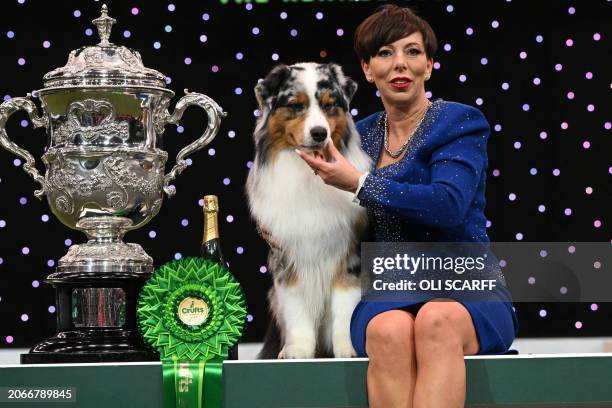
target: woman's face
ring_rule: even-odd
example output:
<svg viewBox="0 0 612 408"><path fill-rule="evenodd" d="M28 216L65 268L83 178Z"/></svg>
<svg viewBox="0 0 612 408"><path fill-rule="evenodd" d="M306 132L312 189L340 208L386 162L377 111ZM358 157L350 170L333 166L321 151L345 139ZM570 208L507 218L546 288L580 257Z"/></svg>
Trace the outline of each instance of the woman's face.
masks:
<svg viewBox="0 0 612 408"><path fill-rule="evenodd" d="M375 56L371 57L369 63L362 60L361 64L367 80L375 83L384 102L398 107L407 106L412 106L424 97L424 84L431 74L433 60L427 58L421 32L415 32L408 36L380 48Z"/></svg>

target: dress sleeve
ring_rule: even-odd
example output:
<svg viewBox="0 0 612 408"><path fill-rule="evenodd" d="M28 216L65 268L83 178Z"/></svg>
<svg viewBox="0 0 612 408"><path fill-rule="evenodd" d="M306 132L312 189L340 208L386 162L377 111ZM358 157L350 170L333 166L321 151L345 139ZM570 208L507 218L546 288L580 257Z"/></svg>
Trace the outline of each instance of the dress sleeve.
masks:
<svg viewBox="0 0 612 408"><path fill-rule="evenodd" d="M415 184L399 182L383 177L375 169L367 176L358 195L360 205L367 207L373 205L382 206L385 210L394 212L407 221L434 227L445 228L456 226L462 223L473 200L483 172L487 164L486 144L489 134L489 125L480 111L472 108L461 120L453 121L444 127L446 135L440 135L444 142L432 151L430 159L426 164L430 171L431 178L429 184Z"/></svg>

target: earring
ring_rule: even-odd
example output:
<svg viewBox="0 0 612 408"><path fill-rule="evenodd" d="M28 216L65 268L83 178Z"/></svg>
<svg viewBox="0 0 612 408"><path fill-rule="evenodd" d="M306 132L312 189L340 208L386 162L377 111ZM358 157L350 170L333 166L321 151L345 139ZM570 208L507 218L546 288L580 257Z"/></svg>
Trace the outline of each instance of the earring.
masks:
<svg viewBox="0 0 612 408"><path fill-rule="evenodd" d="M366 78L368 82L372 83L373 82L373 78L372 77L368 77Z"/></svg>
<svg viewBox="0 0 612 408"><path fill-rule="evenodd" d="M425 76L425 79L426 81L430 79L430 75L429 74Z"/></svg>

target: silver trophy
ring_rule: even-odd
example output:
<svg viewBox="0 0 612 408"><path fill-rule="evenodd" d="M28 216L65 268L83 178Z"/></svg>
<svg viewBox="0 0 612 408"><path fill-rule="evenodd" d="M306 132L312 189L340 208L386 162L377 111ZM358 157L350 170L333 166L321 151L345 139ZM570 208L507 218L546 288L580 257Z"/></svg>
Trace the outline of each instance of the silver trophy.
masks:
<svg viewBox="0 0 612 408"><path fill-rule="evenodd" d="M43 112L40 117L31 96L10 99L0 105L0 145L24 160L23 168L42 187L34 193L39 199L46 195L52 212L65 226L85 232L89 240L84 244L71 246L67 254L59 260L56 272L46 278L56 289L59 333L55 336L37 345L21 358L24 363L80 361L126 361L152 358L139 341L135 319L135 307L138 290L153 270L153 260L138 244L122 242L124 234L147 223L160 211L164 192L170 197L176 193L171 181L187 167L185 157L209 144L218 132L223 111L212 99L202 94L187 92L178 102L172 115L167 110L174 92L166 88L165 75L145 67L138 52L109 42L111 29L116 20L108 16L105 4L101 16L94 20L101 40L99 44L72 51L65 66L44 75L44 88L35 93L41 100ZM188 106L198 106L205 110L208 120L205 133L178 153L175 166L165 175L166 152L160 148L166 124L177 124ZM5 125L10 116L18 110L26 110L35 127L46 127L48 135L48 147L42 157L46 170L44 177L36 170L34 157L7 137Z"/></svg>

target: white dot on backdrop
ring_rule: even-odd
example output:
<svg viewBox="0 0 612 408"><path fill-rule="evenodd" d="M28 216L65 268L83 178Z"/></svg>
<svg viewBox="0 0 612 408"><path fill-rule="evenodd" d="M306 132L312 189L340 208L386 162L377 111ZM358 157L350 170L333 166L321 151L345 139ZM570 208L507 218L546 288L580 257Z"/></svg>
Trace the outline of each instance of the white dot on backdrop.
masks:
<svg viewBox="0 0 612 408"><path fill-rule="evenodd" d="M20 317L23 322L25 322L29 320L29 316L26 314L22 314L21 317Z"/></svg>
<svg viewBox="0 0 612 408"><path fill-rule="evenodd" d="M433 94L429 91L426 91L425 95L427 99L431 99L432 95ZM354 114L353 116L355 116Z"/></svg>
<svg viewBox="0 0 612 408"><path fill-rule="evenodd" d="M236 87L234 91L236 95L241 95L243 91L242 90L239 86L237 89Z"/></svg>
<svg viewBox="0 0 612 408"><path fill-rule="evenodd" d="M502 126L500 124L496 124L494 127L494 130L498 132L500 132L502 130Z"/></svg>
<svg viewBox="0 0 612 408"><path fill-rule="evenodd" d="M490 228L492 226L492 222L489 220L487 220L486 223L486 228Z"/></svg>
<svg viewBox="0 0 612 408"><path fill-rule="evenodd" d="M91 28L87 28L85 31L85 35L87 36L91 36L93 34L93 30Z"/></svg>
<svg viewBox="0 0 612 408"><path fill-rule="evenodd" d="M447 43L443 45L443 47L445 51L450 51L452 48L451 44Z"/></svg>
<svg viewBox="0 0 612 408"><path fill-rule="evenodd" d="M440 62L436 61L435 63L434 61L433 68L437 70L441 68L441 66Z"/></svg>
<svg viewBox="0 0 612 408"><path fill-rule="evenodd" d="M280 13L280 18L284 20L285 18L286 20L288 16L286 12L284 12L284 11Z"/></svg>
<svg viewBox="0 0 612 408"><path fill-rule="evenodd" d="M202 16L202 20L207 21L210 19L210 15L208 13L204 13Z"/></svg>
<svg viewBox="0 0 612 408"><path fill-rule="evenodd" d="M336 31L337 36L343 36L344 34L344 30L340 28Z"/></svg>
<svg viewBox="0 0 612 408"><path fill-rule="evenodd" d="M358 110L356 108L352 108L350 112L352 116L357 116L358 114Z"/></svg>
<svg viewBox="0 0 612 408"><path fill-rule="evenodd" d="M459 77L459 81L461 82L465 82L467 80L467 76L463 74L462 73Z"/></svg>
<svg viewBox="0 0 612 408"><path fill-rule="evenodd" d="M295 29L291 29L290 31L290 35L293 37L297 36L298 35L298 31Z"/></svg>
<svg viewBox="0 0 612 408"><path fill-rule="evenodd" d="M528 104L523 104L522 106L522 110L525 111L529 111L530 109L530 105Z"/></svg>
<svg viewBox="0 0 612 408"><path fill-rule="evenodd" d="M34 280L33 282L32 280L32 285L34 288L38 288L40 286L40 282L36 280Z"/></svg>
<svg viewBox="0 0 612 408"><path fill-rule="evenodd" d="M251 31L254 35L256 35L260 33L260 29L257 27L253 27Z"/></svg>
<svg viewBox="0 0 612 408"><path fill-rule="evenodd" d="M205 34L201 34L199 38L200 42L205 43L207 40L208 39L206 35Z"/></svg>
<svg viewBox="0 0 612 408"><path fill-rule="evenodd" d="M182 254L178 252L174 254L174 258L177 260L178 260L182 258Z"/></svg>
<svg viewBox="0 0 612 408"><path fill-rule="evenodd" d="M14 159L13 161L13 165L17 167L21 165L21 160L19 159Z"/></svg>
<svg viewBox="0 0 612 408"><path fill-rule="evenodd" d="M228 137L230 138L234 138L236 135L235 131L231 130L228 133Z"/></svg>
<svg viewBox="0 0 612 408"><path fill-rule="evenodd" d="M540 252L540 256L543 258L547 256L548 255L546 250L541 250Z"/></svg>
<svg viewBox="0 0 612 408"><path fill-rule="evenodd" d="M230 223L234 221L234 217L232 215L228 215L227 217L226 215L226 220L229 224Z"/></svg>
<svg viewBox="0 0 612 408"><path fill-rule="evenodd" d="M543 140L547 138L547 132L543 131L542 132L541 131L539 135L540 139L542 139Z"/></svg>
<svg viewBox="0 0 612 408"><path fill-rule="evenodd" d="M236 248L236 252L239 254L243 254L244 252L244 248L240 246Z"/></svg>
<svg viewBox="0 0 612 408"><path fill-rule="evenodd" d="M547 311L545 309L541 309L539 312L540 317L544 318L545 317L547 316Z"/></svg>
<svg viewBox="0 0 612 408"><path fill-rule="evenodd" d="M244 56L244 54L240 52L236 53L236 56L235 56L237 60L242 60Z"/></svg>
<svg viewBox="0 0 612 408"><path fill-rule="evenodd" d="M470 27L469 26L466 30L466 34L468 35L472 35L474 32L474 30Z"/></svg>
<svg viewBox="0 0 612 408"><path fill-rule="evenodd" d="M125 30L123 33L124 38L130 38L131 36L131 32L129 30Z"/></svg>
<svg viewBox="0 0 612 408"><path fill-rule="evenodd" d="M533 84L536 85L540 85L541 83L541 82L540 78L536 77L533 80Z"/></svg>
<svg viewBox="0 0 612 408"><path fill-rule="evenodd" d="M525 51L521 51L519 54L520 59L526 59L527 57L527 53Z"/></svg>
<svg viewBox="0 0 612 408"><path fill-rule="evenodd" d="M252 161L248 161L246 164L247 168L250 169L253 167L253 163Z"/></svg>
<svg viewBox="0 0 612 408"><path fill-rule="evenodd" d="M228 185L230 184L230 179L228 178L224 178L223 180L223 184L227 186Z"/></svg>
<svg viewBox="0 0 612 408"><path fill-rule="evenodd" d="M72 243L71 239L66 239L64 242L65 246L69 246L73 244Z"/></svg>
<svg viewBox="0 0 612 408"><path fill-rule="evenodd" d="M560 175L560 170L558 169L554 169L552 173L555 177Z"/></svg>
<svg viewBox="0 0 612 408"><path fill-rule="evenodd" d="M49 48L51 45L52 44L48 41L46 39L43 43L43 47L45 48Z"/></svg>
<svg viewBox="0 0 612 408"><path fill-rule="evenodd" d="M267 267L265 266L261 266L259 269L260 273L266 273L267 271Z"/></svg>
<svg viewBox="0 0 612 408"><path fill-rule="evenodd" d="M514 143L513 146L514 148L518 150L519 149L521 148L521 143L518 141Z"/></svg>
<svg viewBox="0 0 612 408"><path fill-rule="evenodd" d="M498 28L499 26L499 22L497 20L493 20L491 23L491 26L494 28Z"/></svg>
<svg viewBox="0 0 612 408"><path fill-rule="evenodd" d="M530 170L530 174L532 175L536 175L537 173L537 169L535 168L531 168Z"/></svg>
<svg viewBox="0 0 612 408"><path fill-rule="evenodd" d="M454 6L450 4L446 7L447 12L453 12L454 8Z"/></svg>
<svg viewBox="0 0 612 408"><path fill-rule="evenodd" d="M48 308L48 312L51 313L55 313L56 309L55 310L55 306L49 306Z"/></svg>
<svg viewBox="0 0 612 408"><path fill-rule="evenodd" d="M559 290L561 294L565 295L565 293L566 295L568 291L567 287L563 286L559 289Z"/></svg>
<svg viewBox="0 0 612 408"><path fill-rule="evenodd" d="M55 261L51 259L50 258L47 262L47 264L49 267L53 267L55 265Z"/></svg>
<svg viewBox="0 0 612 408"><path fill-rule="evenodd" d="M560 65L559 63L555 65L555 70L557 71L561 71L563 67L561 63Z"/></svg>
<svg viewBox="0 0 612 408"><path fill-rule="evenodd" d="M540 43L543 42L543 36L541 35L537 35L536 38L536 42Z"/></svg>
<svg viewBox="0 0 612 408"><path fill-rule="evenodd" d="M488 59L484 57L482 59L481 57L480 63L483 65L487 65L488 61Z"/></svg>
<svg viewBox="0 0 612 408"><path fill-rule="evenodd" d="M501 88L504 90L508 90L510 86L508 83L504 82L503 84L502 82Z"/></svg>
<svg viewBox="0 0 612 408"><path fill-rule="evenodd" d="M564 210L564 214L567 216L570 216L572 214L572 210L571 208L567 208Z"/></svg>
<svg viewBox="0 0 612 408"><path fill-rule="evenodd" d="M26 255L30 253L30 249L27 247L23 247L21 251L22 253L22 254Z"/></svg>
<svg viewBox="0 0 612 408"><path fill-rule="evenodd" d="M271 60L277 61L279 58L279 54L275 53L273 53L271 57L273 59Z"/></svg>
<svg viewBox="0 0 612 408"><path fill-rule="evenodd" d="M150 232L149 230L148 236L151 238L155 238L157 235L156 231L152 230Z"/></svg>
<svg viewBox="0 0 612 408"><path fill-rule="evenodd" d="M210 156L214 156L216 152L214 148L210 148L208 149L208 153Z"/></svg>
<svg viewBox="0 0 612 408"><path fill-rule="evenodd" d="M535 284L536 280L535 277L529 277L528 279L528 283L531 285Z"/></svg>
<svg viewBox="0 0 612 408"><path fill-rule="evenodd" d="M516 235L516 239L520 241L521 240L523 240L523 236L524 237L522 233L517 233Z"/></svg>
<svg viewBox="0 0 612 408"><path fill-rule="evenodd" d="M544 205L539 205L538 207L538 211L541 213L545 212L546 208Z"/></svg>
<svg viewBox="0 0 612 408"><path fill-rule="evenodd" d="M319 20L323 19L324 16L322 12L317 12L315 16L317 20Z"/></svg>
<svg viewBox="0 0 612 408"><path fill-rule="evenodd" d="M186 219L182 219L181 221L181 225L185 227L189 225L189 221Z"/></svg>
<svg viewBox="0 0 612 408"><path fill-rule="evenodd" d="M508 199L511 201L515 201L517 197L515 193L511 193L508 195Z"/></svg>
<svg viewBox="0 0 612 408"><path fill-rule="evenodd" d="M482 98L477 98L475 102L476 102L476 104L480 106L481 105L482 105L484 101L483 100Z"/></svg>
<svg viewBox="0 0 612 408"><path fill-rule="evenodd" d="M6 221L4 220L0 220L0 228L4 228L6 225Z"/></svg>
<svg viewBox="0 0 612 408"><path fill-rule="evenodd" d="M598 304L594 303L592 303L590 307L591 310L593 311L597 311L598 309Z"/></svg>

